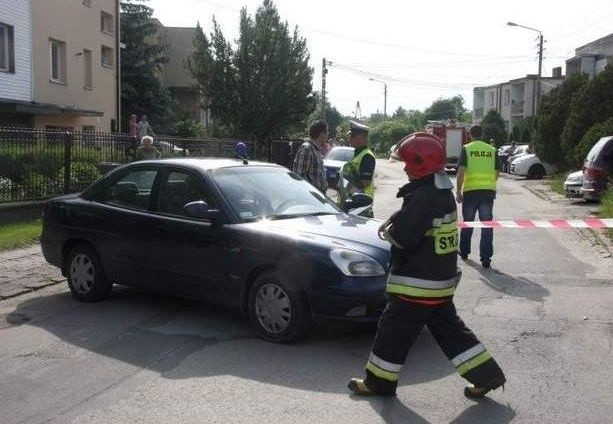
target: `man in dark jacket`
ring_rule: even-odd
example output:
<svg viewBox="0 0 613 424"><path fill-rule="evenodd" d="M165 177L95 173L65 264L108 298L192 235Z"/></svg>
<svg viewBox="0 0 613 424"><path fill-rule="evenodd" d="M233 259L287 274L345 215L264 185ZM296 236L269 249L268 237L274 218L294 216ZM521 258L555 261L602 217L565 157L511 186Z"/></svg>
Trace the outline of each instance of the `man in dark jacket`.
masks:
<svg viewBox="0 0 613 424"><path fill-rule="evenodd" d="M453 295L461 275L457 265L458 234L457 225L457 212L451 181L444 171L446 158L441 141L432 134L416 133L408 136L400 142L397 154L405 163L405 171L411 181L400 189L398 196L403 198L403 207L379 228L379 236L391 243L391 267L386 290L390 298L379 323L377 334L367 363L365 379L352 378L348 386L357 395L395 395L400 371L408 353L424 325L428 327L436 341L462 377L473 383L463 391L467 397L478 398L506 383L505 376L491 355L458 316L453 301Z"/></svg>

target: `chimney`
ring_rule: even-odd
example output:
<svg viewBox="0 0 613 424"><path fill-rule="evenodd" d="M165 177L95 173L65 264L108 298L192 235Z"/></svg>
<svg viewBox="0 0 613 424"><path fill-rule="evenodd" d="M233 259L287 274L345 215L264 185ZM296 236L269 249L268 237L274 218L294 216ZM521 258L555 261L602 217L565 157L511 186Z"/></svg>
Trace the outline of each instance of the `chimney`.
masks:
<svg viewBox="0 0 613 424"><path fill-rule="evenodd" d="M552 71L552 77L555 78L562 78L562 67L554 67Z"/></svg>

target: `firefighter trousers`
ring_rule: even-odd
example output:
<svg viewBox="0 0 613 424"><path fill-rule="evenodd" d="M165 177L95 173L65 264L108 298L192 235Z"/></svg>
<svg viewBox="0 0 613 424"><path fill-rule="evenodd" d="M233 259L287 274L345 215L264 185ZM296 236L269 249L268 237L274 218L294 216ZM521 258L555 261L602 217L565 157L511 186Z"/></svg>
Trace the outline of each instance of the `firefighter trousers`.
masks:
<svg viewBox="0 0 613 424"><path fill-rule="evenodd" d="M458 315L452 299L438 306L429 306L401 300L391 295L380 320L371 353L367 362L365 383L368 388L380 394L394 394L398 383L398 376L410 349L424 326L427 325L433 337L461 376L476 386L492 389L501 386L505 381L504 374L494 359Z"/></svg>

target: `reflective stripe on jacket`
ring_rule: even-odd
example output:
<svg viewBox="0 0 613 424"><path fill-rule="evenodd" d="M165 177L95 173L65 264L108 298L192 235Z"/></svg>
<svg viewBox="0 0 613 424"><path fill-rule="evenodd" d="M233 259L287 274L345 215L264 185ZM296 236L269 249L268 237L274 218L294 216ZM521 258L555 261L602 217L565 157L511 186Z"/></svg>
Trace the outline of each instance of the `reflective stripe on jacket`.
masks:
<svg viewBox="0 0 613 424"><path fill-rule="evenodd" d="M496 149L483 141L475 140L465 146L466 154L466 164L463 191L466 192L476 190L496 190Z"/></svg>
<svg viewBox="0 0 613 424"><path fill-rule="evenodd" d="M392 243L391 254L391 263L386 292L399 296L404 300L413 301L427 305L450 299L453 295L460 278L457 262L458 238L456 204L450 189L436 189L433 175L411 182L400 189L398 196L404 198L403 207L390 218L391 225L388 231L388 235Z"/></svg>

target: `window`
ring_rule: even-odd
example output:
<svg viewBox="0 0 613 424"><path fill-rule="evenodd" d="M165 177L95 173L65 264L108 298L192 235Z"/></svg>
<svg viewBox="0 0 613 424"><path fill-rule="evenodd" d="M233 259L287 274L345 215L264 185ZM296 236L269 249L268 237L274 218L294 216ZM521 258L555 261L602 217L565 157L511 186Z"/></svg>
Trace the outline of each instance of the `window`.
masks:
<svg viewBox="0 0 613 424"><path fill-rule="evenodd" d="M84 79L84 89L93 89L93 80L92 57L92 51L90 50L84 49L83 52Z"/></svg>
<svg viewBox="0 0 613 424"><path fill-rule="evenodd" d="M0 71L4 72L15 73L14 44L14 31L13 26L7 25L0 22Z"/></svg>
<svg viewBox="0 0 613 424"><path fill-rule="evenodd" d="M109 47L105 46L101 46L101 65L104 67L112 68L113 66L114 61L113 54L113 49Z"/></svg>
<svg viewBox="0 0 613 424"><path fill-rule="evenodd" d="M98 195L94 195L95 200L112 205L130 208L131 209L148 210L152 188L157 175L157 171L149 169L137 169L129 172L102 188Z"/></svg>
<svg viewBox="0 0 613 424"><path fill-rule="evenodd" d="M504 103L505 105L509 105L510 103L510 90L508 89L506 89L504 93Z"/></svg>
<svg viewBox="0 0 613 424"><path fill-rule="evenodd" d="M162 184L159 194L158 212L176 215L184 215L183 208L187 203L200 200L206 201L211 206L212 206L210 201L204 190L204 186L201 178L194 174L180 171L174 171L169 173L167 178Z"/></svg>
<svg viewBox="0 0 613 424"><path fill-rule="evenodd" d="M489 102L489 106L492 107L494 107L494 94L495 93L492 92L488 93Z"/></svg>
<svg viewBox="0 0 613 424"><path fill-rule="evenodd" d="M50 81L58 83L66 83L66 46L65 42L53 39L49 39L50 45Z"/></svg>
<svg viewBox="0 0 613 424"><path fill-rule="evenodd" d="M101 32L112 35L114 31L113 19L113 15L109 14L105 12L101 12Z"/></svg>

